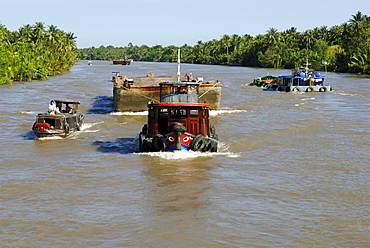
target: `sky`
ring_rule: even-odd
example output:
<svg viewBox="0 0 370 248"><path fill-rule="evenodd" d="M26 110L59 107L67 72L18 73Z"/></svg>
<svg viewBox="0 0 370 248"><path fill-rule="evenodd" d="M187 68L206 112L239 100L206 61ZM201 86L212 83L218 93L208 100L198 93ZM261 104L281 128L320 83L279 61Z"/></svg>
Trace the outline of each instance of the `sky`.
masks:
<svg viewBox="0 0 370 248"><path fill-rule="evenodd" d="M78 48L107 46L124 47L131 43L138 46L145 45L151 46L158 45L167 46L171 45L180 46L185 44L193 46L199 41L207 42L214 39L218 40L224 35L231 35L236 34L242 36L246 34L254 36L265 33L271 28L276 28L279 32L294 27L300 32L323 26L331 27L346 22L359 11L366 15L370 16L370 0L314 0L306 1L284 0L130 0L0 0L0 24L4 25L9 31L15 31L24 25L42 22L47 26L53 25L65 32L75 33Z"/></svg>

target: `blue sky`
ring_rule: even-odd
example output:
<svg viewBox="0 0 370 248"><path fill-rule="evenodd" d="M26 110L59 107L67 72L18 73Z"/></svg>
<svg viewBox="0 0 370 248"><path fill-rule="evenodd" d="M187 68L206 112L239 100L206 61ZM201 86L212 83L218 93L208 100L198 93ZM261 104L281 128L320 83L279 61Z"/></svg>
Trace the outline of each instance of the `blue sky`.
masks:
<svg viewBox="0 0 370 248"><path fill-rule="evenodd" d="M236 34L240 35L249 34L253 36L266 33L269 28L274 27L280 32L294 26L300 32L316 27L325 26L329 27L346 22L358 11L370 16L370 0L312 0L308 1L284 0L131 0L2 0L0 7L0 23L10 30L14 31L26 24L33 24L37 22L42 22L46 25L54 25L66 32L73 32L77 38L78 48L106 46L111 45L118 47L125 46L130 42L139 46L144 44L149 46L158 45L166 46L171 45L180 46L184 44L193 45L200 41L204 42L214 39L219 39L225 34L229 35Z"/></svg>

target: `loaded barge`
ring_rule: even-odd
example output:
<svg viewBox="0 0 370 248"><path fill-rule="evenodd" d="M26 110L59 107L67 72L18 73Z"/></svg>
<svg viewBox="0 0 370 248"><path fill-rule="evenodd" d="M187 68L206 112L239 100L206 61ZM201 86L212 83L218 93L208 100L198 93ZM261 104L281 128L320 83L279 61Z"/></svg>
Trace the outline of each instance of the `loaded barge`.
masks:
<svg viewBox="0 0 370 248"><path fill-rule="evenodd" d="M113 72L112 82L113 80L113 88L114 108L116 112L136 112L147 111L147 101L160 102L160 83L169 82L194 82L199 84L199 101L201 102L208 101L211 110L217 110L219 107L221 99L221 94L222 84L218 81L205 81L199 77L193 80L193 76L188 74L184 75L168 76L158 76L154 73L150 73L146 76L138 77L129 77L121 75L119 72Z"/></svg>

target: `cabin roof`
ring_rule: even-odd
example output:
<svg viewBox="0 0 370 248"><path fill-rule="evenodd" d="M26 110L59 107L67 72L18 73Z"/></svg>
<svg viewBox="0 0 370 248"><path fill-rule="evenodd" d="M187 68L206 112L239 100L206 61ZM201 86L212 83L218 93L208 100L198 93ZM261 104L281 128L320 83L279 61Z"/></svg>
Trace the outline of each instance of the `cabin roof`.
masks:
<svg viewBox="0 0 370 248"><path fill-rule="evenodd" d="M313 79L325 79L329 77L324 76L295 76L285 75L281 75L283 76L278 76L278 78L298 78Z"/></svg>

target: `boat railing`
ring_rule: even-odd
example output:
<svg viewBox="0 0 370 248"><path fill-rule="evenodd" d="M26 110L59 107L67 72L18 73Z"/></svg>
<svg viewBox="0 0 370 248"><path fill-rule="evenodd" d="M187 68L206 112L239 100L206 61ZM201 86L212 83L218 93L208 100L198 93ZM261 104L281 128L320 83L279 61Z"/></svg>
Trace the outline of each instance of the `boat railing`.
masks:
<svg viewBox="0 0 370 248"><path fill-rule="evenodd" d="M198 103L198 95L196 94L163 94L165 95L161 95L161 99L160 100L161 102L176 103Z"/></svg>

